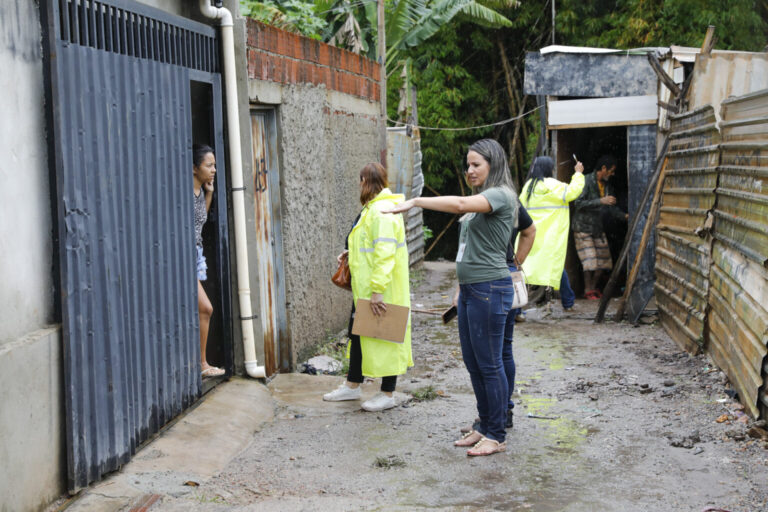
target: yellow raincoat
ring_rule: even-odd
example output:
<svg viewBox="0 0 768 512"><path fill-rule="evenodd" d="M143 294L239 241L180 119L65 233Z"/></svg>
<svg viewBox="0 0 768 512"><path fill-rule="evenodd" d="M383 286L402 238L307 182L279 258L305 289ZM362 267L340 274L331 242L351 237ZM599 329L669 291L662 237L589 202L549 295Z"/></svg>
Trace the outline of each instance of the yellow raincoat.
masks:
<svg viewBox="0 0 768 512"><path fill-rule="evenodd" d="M356 303L358 298L370 299L372 293L382 293L384 302L410 307L409 276L409 260L403 216L399 214L382 214L382 210L390 209L405 199L402 194L394 194L386 187L362 209L360 219L350 233L348 241L349 252L348 259L350 268L353 297ZM405 374L408 367L413 366L409 320L404 342L400 344L378 339L361 336L362 374L372 378Z"/></svg>
<svg viewBox="0 0 768 512"><path fill-rule="evenodd" d="M532 180L526 182L519 197L521 202L528 212L536 227L536 234L532 248L523 264L526 280L529 284L553 287L555 290L559 290L566 254L570 220L568 203L579 197L584 186L584 177L582 173L574 173L569 185L550 177L539 181L529 200L528 191Z"/></svg>

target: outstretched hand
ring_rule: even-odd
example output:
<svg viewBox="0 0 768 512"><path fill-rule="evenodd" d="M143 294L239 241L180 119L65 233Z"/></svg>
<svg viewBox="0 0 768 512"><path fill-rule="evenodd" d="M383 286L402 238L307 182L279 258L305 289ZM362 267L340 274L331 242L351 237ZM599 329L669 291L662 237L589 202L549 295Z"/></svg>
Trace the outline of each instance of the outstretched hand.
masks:
<svg viewBox="0 0 768 512"><path fill-rule="evenodd" d="M394 208L387 210L382 210L382 213L387 213L392 214L401 213L407 211L415 206L414 199L410 199L396 205Z"/></svg>
<svg viewBox="0 0 768 512"><path fill-rule="evenodd" d="M582 162L577 162L574 169L576 173L583 173L584 169Z"/></svg>

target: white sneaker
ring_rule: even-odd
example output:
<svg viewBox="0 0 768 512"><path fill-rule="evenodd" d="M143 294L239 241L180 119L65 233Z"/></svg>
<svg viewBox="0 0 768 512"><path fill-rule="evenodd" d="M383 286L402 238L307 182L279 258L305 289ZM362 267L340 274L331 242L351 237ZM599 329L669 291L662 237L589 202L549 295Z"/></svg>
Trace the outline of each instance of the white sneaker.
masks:
<svg viewBox="0 0 768 512"><path fill-rule="evenodd" d="M361 398L361 390L359 386L353 389L344 384L340 386L335 390L322 396L324 401L337 401L356 400Z"/></svg>
<svg viewBox="0 0 768 512"><path fill-rule="evenodd" d="M364 402L362 405L363 409L370 412L376 412L392 408L396 406L395 400L393 396L388 396L383 393L379 393L373 398Z"/></svg>

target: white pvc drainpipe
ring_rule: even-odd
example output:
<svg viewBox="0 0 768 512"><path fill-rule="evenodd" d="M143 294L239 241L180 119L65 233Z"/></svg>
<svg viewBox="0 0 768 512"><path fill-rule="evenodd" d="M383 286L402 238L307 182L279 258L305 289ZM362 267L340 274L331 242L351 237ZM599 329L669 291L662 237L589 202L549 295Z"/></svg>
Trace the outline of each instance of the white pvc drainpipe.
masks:
<svg viewBox="0 0 768 512"><path fill-rule="evenodd" d="M253 325L253 316L249 283L249 274L244 201L244 191L242 172L242 159L236 77L232 15L228 9L210 6L210 0L200 0L200 9L202 14L212 20L220 19L223 56L223 74L225 89L230 156L230 181L232 189L232 197L234 220L237 276L238 290L246 372L252 378L266 378L265 366L258 366L256 355Z"/></svg>

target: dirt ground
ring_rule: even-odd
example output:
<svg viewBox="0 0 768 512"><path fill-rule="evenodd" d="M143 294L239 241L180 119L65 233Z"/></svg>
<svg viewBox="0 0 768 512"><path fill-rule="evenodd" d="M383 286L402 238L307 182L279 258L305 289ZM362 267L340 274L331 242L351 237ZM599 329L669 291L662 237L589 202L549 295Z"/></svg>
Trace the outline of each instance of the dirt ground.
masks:
<svg viewBox="0 0 768 512"><path fill-rule="evenodd" d="M344 380L340 377L302 375L280 376L270 383L276 406L275 420L255 431L252 444L221 473L191 491L188 487L167 495L151 510L494 510L550 512L615 511L703 511L710 508L738 512L768 511L768 442L747 435L753 425L727 393L728 379L704 356L692 357L681 351L658 325L592 324L596 303L579 300L573 314L564 314L557 303L547 317L530 312L528 321L517 326L515 336L516 379L514 428L508 431L507 452L484 458L470 458L452 444L462 426L469 425L476 415L469 377L461 361L456 322L443 326L438 317L413 315L414 367L398 381L398 408L378 413L362 412L358 403L323 403L320 397ZM437 308L449 305L454 276L452 263L429 263L414 277L413 307ZM366 384L366 394L375 392L378 382ZM433 399L416 400L414 394Z"/></svg>

